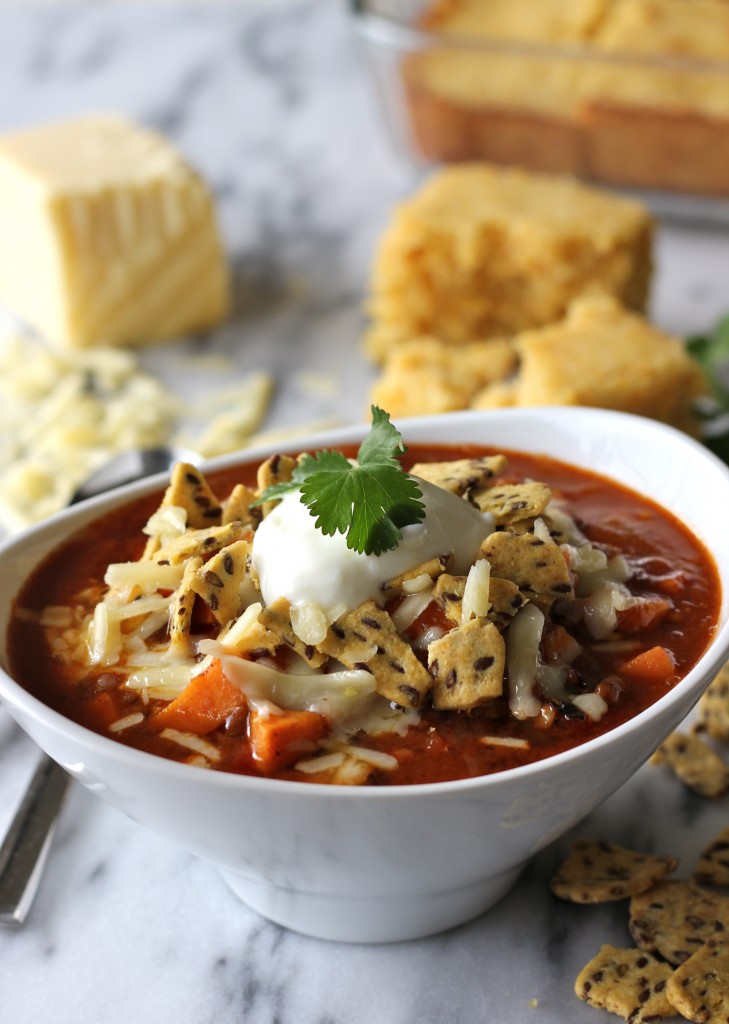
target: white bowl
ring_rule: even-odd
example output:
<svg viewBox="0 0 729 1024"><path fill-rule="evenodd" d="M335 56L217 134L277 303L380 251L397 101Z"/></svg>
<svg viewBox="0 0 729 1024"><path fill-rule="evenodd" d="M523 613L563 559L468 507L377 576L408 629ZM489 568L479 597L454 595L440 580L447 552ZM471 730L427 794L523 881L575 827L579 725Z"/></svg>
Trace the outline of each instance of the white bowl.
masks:
<svg viewBox="0 0 729 1024"><path fill-rule="evenodd" d="M7 654L0 661L0 699L35 741L83 784L138 821L218 866L239 898L266 917L298 931L325 939L372 942L413 939L457 925L483 912L508 890L528 859L575 824L629 778L669 732L680 723L729 653L729 530L725 527L729 500L729 470L701 446L680 433L649 420L597 410L553 408L458 414L402 421L400 428L408 442L481 443L501 448L539 452L597 471L648 495L682 519L713 552L724 590L717 635L699 662L673 690L635 718L591 742L538 763L480 778L410 787L340 787L242 777L174 763L124 746L71 722L30 695L7 674ZM108 510L160 484L159 477L65 511L0 547L0 635L5 636L12 600L34 565L73 531ZM330 447L361 439L367 427L357 426L298 441L296 448ZM210 462L216 468L263 457L271 452L255 451Z"/></svg>

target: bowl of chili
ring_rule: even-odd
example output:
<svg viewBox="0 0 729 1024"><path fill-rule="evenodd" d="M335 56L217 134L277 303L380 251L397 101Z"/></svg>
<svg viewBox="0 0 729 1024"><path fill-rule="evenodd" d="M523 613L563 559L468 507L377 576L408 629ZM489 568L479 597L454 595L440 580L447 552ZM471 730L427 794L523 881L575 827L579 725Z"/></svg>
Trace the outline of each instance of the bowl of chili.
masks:
<svg viewBox="0 0 729 1024"><path fill-rule="evenodd" d="M398 692L382 675L366 624L356 647L301 649L284 628L273 647L241 649L241 605L223 626L215 570L235 551L262 571L257 582L266 595L267 562L254 548L261 515L252 513L247 527L187 568L178 538L150 563L162 568L149 593L132 592L117 629L124 650L135 651L127 667L108 651L108 567L143 563L156 515L174 519L175 500L164 503L166 479L154 478L65 511L6 543L0 550L0 698L22 727L74 777L130 816L218 867L238 897L266 917L302 933L333 940L376 942L416 938L450 928L486 910L507 891L531 856L570 828L630 777L688 712L729 654L729 544L723 511L729 504L729 470L695 441L659 423L603 410L550 408L455 414L402 421L407 452L397 456L427 496L444 463L496 468L477 509L487 524L475 570L452 565L398 575L400 590L369 605L371 630L396 622L396 644L407 636L426 678L425 690L413 696L414 669ZM503 658L504 693L453 686L451 620L465 614L460 629L481 621ZM214 526L197 525L200 543L227 525L213 518L203 484L224 506L236 484L255 490L259 464L287 454L263 449L212 460L191 488ZM531 546L558 549L556 595L544 600L544 588L508 569L513 552ZM367 426L356 426L301 440L295 452L362 454ZM500 588L518 607L495 614L496 598L479 610L477 578L484 552ZM182 575L199 573L187 632L172 629L172 610L184 609ZM478 493L460 477L442 507L462 539L471 528L452 516L450 499L474 504ZM277 628L277 600L254 593L247 607L264 607L265 637ZM324 630L351 630L350 609L335 609ZM518 682L525 657L534 668L526 697ZM154 644L165 644L166 660L153 664ZM318 583L317 554L303 577ZM352 727L350 700L363 715ZM225 715L209 710L222 695ZM293 684L306 698L284 696ZM540 505L515 512L522 499ZM174 686L184 663L185 687ZM268 550L285 544L278 533Z"/></svg>

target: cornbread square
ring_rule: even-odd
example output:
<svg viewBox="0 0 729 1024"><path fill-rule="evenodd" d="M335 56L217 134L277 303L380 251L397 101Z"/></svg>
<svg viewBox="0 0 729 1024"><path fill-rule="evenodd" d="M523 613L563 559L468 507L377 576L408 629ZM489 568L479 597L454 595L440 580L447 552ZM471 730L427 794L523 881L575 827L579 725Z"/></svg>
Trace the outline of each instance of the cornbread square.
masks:
<svg viewBox="0 0 729 1024"><path fill-rule="evenodd" d="M609 296L595 296L574 302L563 321L538 330L523 332L514 340L521 359L520 369L513 383L513 404L519 406L556 405L582 405L614 409L650 417L673 425L690 433L697 433L698 425L693 409L696 398L709 390L703 374L697 363L687 354L681 341L662 332L640 315L629 312ZM474 399L474 406L484 408L490 406L487 389ZM504 391L498 390L495 404L501 404Z"/></svg>
<svg viewBox="0 0 729 1024"><path fill-rule="evenodd" d="M456 348L435 338L416 338L396 347L386 361L381 374L371 389L371 403L386 409L392 416L403 417L422 414L447 412L467 408L475 394L485 387L508 376L515 370L517 363L516 351L510 342L502 339L465 343Z"/></svg>
<svg viewBox="0 0 729 1024"><path fill-rule="evenodd" d="M504 336L559 320L576 297L598 291L613 294L631 308L641 309L646 301L651 273L652 218L640 203L610 195L562 177L538 175L481 164L466 164L438 171L412 198L397 209L380 242L373 269L369 308L374 322L365 342L372 359L383 360L398 344L426 334L452 344Z"/></svg>
<svg viewBox="0 0 729 1024"><path fill-rule="evenodd" d="M225 317L229 308L228 272L210 195L202 180L166 139L119 116L98 115L23 130L0 138L0 300L53 342L79 347L102 343L142 343L209 327Z"/></svg>
<svg viewBox="0 0 729 1024"><path fill-rule="evenodd" d="M544 45L584 45L602 16L606 0L506 0L446 0L433 6L419 21L419 27L438 34L443 44L411 56L403 62L403 79L414 137L421 152L433 160L458 161L477 158L508 164L522 164L539 171L580 173L583 164L580 128L573 114L577 100L582 62L575 59L565 60L538 53L500 51L494 40ZM448 37L476 39L482 42L481 50L448 45Z"/></svg>
<svg viewBox="0 0 729 1024"><path fill-rule="evenodd" d="M637 186L726 195L729 190L726 168L729 161L729 4L720 0L619 0L613 0L595 34L594 45L598 50L633 56L632 62L596 63L582 74L581 91L583 103L580 115L584 131L586 172L595 178ZM666 56L674 62L661 63Z"/></svg>

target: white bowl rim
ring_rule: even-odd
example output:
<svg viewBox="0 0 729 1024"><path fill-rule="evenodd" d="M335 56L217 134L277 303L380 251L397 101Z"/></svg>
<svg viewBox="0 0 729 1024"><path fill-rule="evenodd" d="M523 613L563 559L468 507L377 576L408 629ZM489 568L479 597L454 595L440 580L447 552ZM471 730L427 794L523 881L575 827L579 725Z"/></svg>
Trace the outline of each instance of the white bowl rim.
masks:
<svg viewBox="0 0 729 1024"><path fill-rule="evenodd" d="M618 742L644 726L647 717L655 717L683 699L684 690L691 689L698 675L704 675L706 664L713 665L709 674L714 675L729 655L729 619L717 629L713 641L690 671L663 696L630 719L592 739L528 764L485 775L439 782L375 786L341 786L301 781L274 779L213 770L179 762L127 746L120 741L97 733L59 713L31 694L0 668L0 699L8 692L8 703L20 704L28 714L88 749L97 748L117 763L144 766L171 778L214 787L239 787L266 794L274 786L274 792L328 800L399 800L463 794L545 775L591 756L596 750ZM729 467L699 442L671 426L631 414L585 407L531 407L527 408L460 412L392 420L408 443L408 429L417 432L446 421L458 424L486 424L493 420L523 419L527 415L582 421L585 414L608 423L633 421L635 428L673 438L690 447L729 479ZM244 449L208 460L200 466L203 473L258 461L269 455L358 442L368 430L367 422L340 427L250 449ZM165 485L169 474L163 473L109 492L58 513L0 544L0 556L65 521L98 508L105 512ZM412 444L456 446L462 442L419 438ZM551 456L569 464L567 458ZM473 445L488 443L474 440ZM729 598L724 592L722 602Z"/></svg>

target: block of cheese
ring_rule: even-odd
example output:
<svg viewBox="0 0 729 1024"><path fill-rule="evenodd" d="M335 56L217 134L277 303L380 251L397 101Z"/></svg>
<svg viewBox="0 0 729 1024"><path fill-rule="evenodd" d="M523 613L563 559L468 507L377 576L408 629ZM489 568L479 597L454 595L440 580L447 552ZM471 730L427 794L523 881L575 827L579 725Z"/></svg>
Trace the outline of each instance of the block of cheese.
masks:
<svg viewBox="0 0 729 1024"><path fill-rule="evenodd" d="M53 342L75 347L115 343L141 344L210 327L228 315L230 297L229 275L211 196L204 182L166 138L117 115L98 115L26 129L0 138L0 302Z"/></svg>

